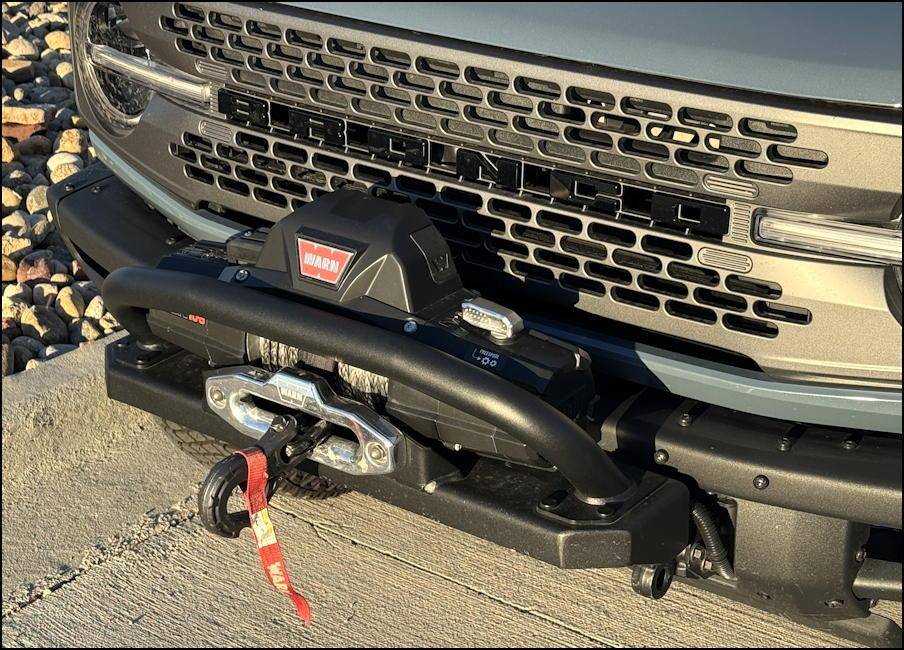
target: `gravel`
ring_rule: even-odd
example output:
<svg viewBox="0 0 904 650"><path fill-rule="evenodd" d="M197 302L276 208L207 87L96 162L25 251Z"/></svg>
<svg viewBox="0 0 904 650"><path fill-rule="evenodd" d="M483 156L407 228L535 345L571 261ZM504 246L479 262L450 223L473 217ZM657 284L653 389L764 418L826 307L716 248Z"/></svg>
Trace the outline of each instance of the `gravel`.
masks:
<svg viewBox="0 0 904 650"><path fill-rule="evenodd" d="M66 249L47 204L46 188L97 162L85 125L78 117L74 96L68 18L68 2L3 2L2 11L3 80L2 85L2 372L3 376L39 366L42 362L119 330L120 326L105 308L98 291Z"/></svg>

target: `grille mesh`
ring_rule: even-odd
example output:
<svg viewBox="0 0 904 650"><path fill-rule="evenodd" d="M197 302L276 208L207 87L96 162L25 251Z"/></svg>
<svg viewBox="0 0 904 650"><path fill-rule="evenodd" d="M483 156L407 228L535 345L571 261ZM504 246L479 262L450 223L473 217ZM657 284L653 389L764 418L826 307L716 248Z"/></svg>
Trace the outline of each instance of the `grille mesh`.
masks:
<svg viewBox="0 0 904 650"><path fill-rule="evenodd" d="M427 213L451 245L460 263L485 270L509 273L528 281L574 294L608 298L623 305L705 325L718 325L749 335L774 339L782 326L806 326L813 318L808 310L780 303L781 289L776 283L734 274L728 275L693 263L703 249L690 242L583 212L567 212L521 197L502 195L473 184L463 184L456 178L434 177L375 161L366 161L248 130L229 127L213 129L202 120L198 133L184 132L181 142L170 142L169 153L183 164L186 176L206 187L244 198L251 198L280 212L296 208L326 192L342 188L356 189L395 201L415 203Z"/></svg>
<svg viewBox="0 0 904 650"><path fill-rule="evenodd" d="M161 28L173 35L176 48L194 58L206 73L215 61L233 86L294 98L321 108L416 132L423 132L546 161L703 192L712 187L724 195L751 198L758 195L760 184L783 185L793 182L795 168L819 169L828 165L828 156L821 151L788 145L798 139L796 126L668 103L642 97L618 96L596 89L562 85L552 81L466 65L416 52L404 52L333 37L329 34L300 31L182 3L173 4L173 15L161 18Z"/></svg>

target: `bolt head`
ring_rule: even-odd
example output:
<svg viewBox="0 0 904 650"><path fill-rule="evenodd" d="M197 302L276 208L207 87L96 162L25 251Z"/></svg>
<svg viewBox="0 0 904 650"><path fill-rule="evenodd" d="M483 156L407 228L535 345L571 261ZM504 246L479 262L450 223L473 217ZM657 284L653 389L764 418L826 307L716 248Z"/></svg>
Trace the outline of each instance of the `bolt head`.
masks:
<svg viewBox="0 0 904 650"><path fill-rule="evenodd" d="M387 457L386 449L380 445L375 443L371 443L366 450L368 458L375 463L381 464L385 462Z"/></svg>
<svg viewBox="0 0 904 650"><path fill-rule="evenodd" d="M272 421L271 426L274 430L279 432L283 431L287 428L288 424L287 419L283 416L278 416Z"/></svg>
<svg viewBox="0 0 904 650"><path fill-rule="evenodd" d="M678 423L680 427L686 427L690 425L693 419L690 413L685 413L680 416Z"/></svg>
<svg viewBox="0 0 904 650"><path fill-rule="evenodd" d="M843 441L842 444L842 448L849 451L858 448L859 444L856 440L848 438Z"/></svg>
<svg viewBox="0 0 904 650"><path fill-rule="evenodd" d="M404 323L403 327L403 331L407 334L411 334L415 333L418 329L418 325L416 321L409 320Z"/></svg>
<svg viewBox="0 0 904 650"><path fill-rule="evenodd" d="M662 449L656 451L653 458L655 463L662 465L667 463L670 457L667 451Z"/></svg>
<svg viewBox="0 0 904 650"><path fill-rule="evenodd" d="M836 609L840 608L844 606L844 601L839 599L833 599L826 602L825 604L828 608L832 609Z"/></svg>
<svg viewBox="0 0 904 650"><path fill-rule="evenodd" d="M598 515L602 518L608 518L613 516L617 511L617 507L612 504L601 504L597 509Z"/></svg>
<svg viewBox="0 0 904 650"><path fill-rule="evenodd" d="M438 486L437 481L430 481L424 485L423 489L425 493L429 494L433 494Z"/></svg>
<svg viewBox="0 0 904 650"><path fill-rule="evenodd" d="M215 388L210 391L209 396L212 403L216 406L220 406L224 405L226 401L226 397L223 391L219 388Z"/></svg>
<svg viewBox="0 0 904 650"><path fill-rule="evenodd" d="M769 485L769 480L767 476L763 475L757 475L753 480L753 484L756 489L761 490L766 489Z"/></svg>
<svg viewBox="0 0 904 650"><path fill-rule="evenodd" d="M861 563L866 560L867 554L866 549L861 547L855 554L855 562Z"/></svg>
<svg viewBox="0 0 904 650"><path fill-rule="evenodd" d="M245 281L249 277L250 273L245 269L240 269L236 272L235 277L236 281L241 282Z"/></svg>
<svg viewBox="0 0 904 650"><path fill-rule="evenodd" d="M790 450L792 445L791 439L786 437L782 437L778 444L778 450L785 452Z"/></svg>

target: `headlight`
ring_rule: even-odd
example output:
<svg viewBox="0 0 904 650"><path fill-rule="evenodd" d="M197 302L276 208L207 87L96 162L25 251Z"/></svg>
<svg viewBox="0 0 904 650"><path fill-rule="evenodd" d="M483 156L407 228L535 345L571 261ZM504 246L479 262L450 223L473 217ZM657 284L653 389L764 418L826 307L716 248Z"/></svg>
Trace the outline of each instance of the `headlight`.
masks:
<svg viewBox="0 0 904 650"><path fill-rule="evenodd" d="M148 51L129 27L128 19L120 3L95 2L91 3L74 3L73 31L75 52L79 66L79 81L86 95L104 119L104 127L114 132L124 132L135 125L146 108L155 92L206 107L210 100L210 86L196 78L153 61Z"/></svg>

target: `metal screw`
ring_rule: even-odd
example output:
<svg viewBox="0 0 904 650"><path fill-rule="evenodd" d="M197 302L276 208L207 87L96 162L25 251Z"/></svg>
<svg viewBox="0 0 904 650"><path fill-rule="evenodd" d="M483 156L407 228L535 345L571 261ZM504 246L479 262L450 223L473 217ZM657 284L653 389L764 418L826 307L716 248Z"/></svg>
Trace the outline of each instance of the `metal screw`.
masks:
<svg viewBox="0 0 904 650"><path fill-rule="evenodd" d="M656 451L653 456L654 462L661 465L666 464L669 460L669 455L667 451L662 449Z"/></svg>
<svg viewBox="0 0 904 650"><path fill-rule="evenodd" d="M235 278L237 282L243 282L249 278L250 274L246 269L240 269L235 273Z"/></svg>
<svg viewBox="0 0 904 650"><path fill-rule="evenodd" d="M685 413L680 416L678 423L680 427L687 427L692 423L693 419L692 415L689 413Z"/></svg>
<svg viewBox="0 0 904 650"><path fill-rule="evenodd" d="M74 190L75 188L76 187L72 184L67 184L64 186L64 190L68 192L70 192Z"/></svg>
<svg viewBox="0 0 904 650"><path fill-rule="evenodd" d="M99 185L95 185L91 190L93 194L97 194L101 192L103 188L103 187Z"/></svg>
<svg viewBox="0 0 904 650"><path fill-rule="evenodd" d="M867 553L865 548L861 547L855 554L855 562L862 563L866 559Z"/></svg>
<svg viewBox="0 0 904 650"><path fill-rule="evenodd" d="M453 450L457 452L462 450L462 445L458 443L455 443L452 448L453 448Z"/></svg>
<svg viewBox="0 0 904 650"><path fill-rule="evenodd" d="M407 320L403 327L403 331L407 334L412 334L418 331L418 325L416 321L412 320Z"/></svg>
<svg viewBox="0 0 904 650"><path fill-rule="evenodd" d="M840 608L844 606L844 601L839 599L831 599L824 604L831 609L835 609Z"/></svg>
<svg viewBox="0 0 904 650"><path fill-rule="evenodd" d="M272 421L271 426L275 431L280 432L285 431L288 425L287 419L283 416L278 416Z"/></svg>
<svg viewBox="0 0 904 650"><path fill-rule="evenodd" d="M222 390L215 388L210 391L210 400L217 406L222 406L226 402L226 397Z"/></svg>
<svg viewBox="0 0 904 650"><path fill-rule="evenodd" d="M761 490L766 489L769 485L769 480L767 476L763 475L757 475L753 480L753 484L756 489Z"/></svg>
<svg viewBox="0 0 904 650"><path fill-rule="evenodd" d="M792 440L786 436L782 436L778 444L778 451L786 452L790 450L792 446Z"/></svg>
<svg viewBox="0 0 904 650"><path fill-rule="evenodd" d="M387 457L386 450L381 445L374 443L367 446L367 454L370 459L371 460L376 463L384 463Z"/></svg>
<svg viewBox="0 0 904 650"><path fill-rule="evenodd" d="M854 449L858 447L859 445L858 441L855 438L849 437L842 442L842 448L849 451Z"/></svg>

